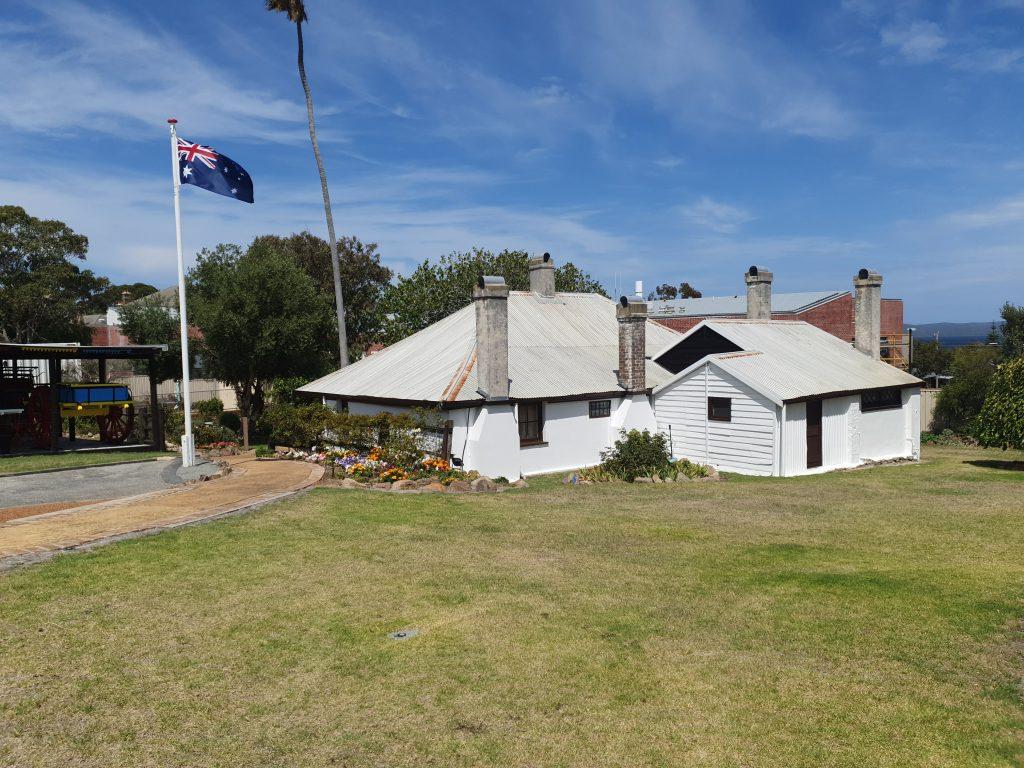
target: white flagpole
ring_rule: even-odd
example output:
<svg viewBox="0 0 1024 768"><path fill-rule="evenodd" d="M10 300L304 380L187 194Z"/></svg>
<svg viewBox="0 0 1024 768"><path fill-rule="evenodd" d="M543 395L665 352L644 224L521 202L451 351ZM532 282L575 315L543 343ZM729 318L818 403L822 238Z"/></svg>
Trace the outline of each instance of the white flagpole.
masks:
<svg viewBox="0 0 1024 768"><path fill-rule="evenodd" d="M170 126L170 133L174 208L176 229L179 311L182 365L182 381L184 416L184 433L181 439L182 467L192 467L195 463L195 453L192 429L187 317L186 310L185 273L183 257L180 204L180 182L177 150L176 119L172 118L167 121Z"/></svg>

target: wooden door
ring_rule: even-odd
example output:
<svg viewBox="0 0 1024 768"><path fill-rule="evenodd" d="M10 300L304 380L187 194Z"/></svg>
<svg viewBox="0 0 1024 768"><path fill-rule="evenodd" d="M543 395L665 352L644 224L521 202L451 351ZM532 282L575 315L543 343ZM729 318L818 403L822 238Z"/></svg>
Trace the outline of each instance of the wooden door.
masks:
<svg viewBox="0 0 1024 768"><path fill-rule="evenodd" d="M807 468L822 467L822 400L813 400L806 403L806 446Z"/></svg>

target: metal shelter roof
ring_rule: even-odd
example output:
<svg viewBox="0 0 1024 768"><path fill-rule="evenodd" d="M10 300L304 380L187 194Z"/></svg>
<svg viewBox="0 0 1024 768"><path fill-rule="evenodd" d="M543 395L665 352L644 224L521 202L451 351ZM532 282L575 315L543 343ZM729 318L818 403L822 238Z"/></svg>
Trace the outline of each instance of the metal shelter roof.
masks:
<svg viewBox="0 0 1024 768"><path fill-rule="evenodd" d="M510 399L556 398L620 392L616 374L618 366L618 328L613 301L597 294L558 293L551 298L528 292L512 291L508 300ZM483 400L477 391L475 313L471 304L432 325L376 353L300 388L303 392L337 397L436 403L465 403ZM648 355L683 337L679 333L648 320L646 327ZM653 388L672 376L659 365L647 362L647 384Z"/></svg>
<svg viewBox="0 0 1024 768"><path fill-rule="evenodd" d="M694 298L667 300L656 300L649 303L649 314L653 317L696 316L702 317L709 316L745 315L747 307L746 294L730 296ZM813 292L772 293L772 311L776 313L798 313L845 295L849 291L817 291Z"/></svg>
<svg viewBox="0 0 1024 768"><path fill-rule="evenodd" d="M0 359L6 360L79 359L150 359L160 352L169 349L166 345L91 346L66 343L0 343Z"/></svg>
<svg viewBox="0 0 1024 768"><path fill-rule="evenodd" d="M706 363L710 363L733 376L778 404L814 397L882 388L922 385L922 381L895 367L865 355L831 334L803 321L709 319L701 322L683 337L683 341L702 327L707 327L732 342L743 351L709 355L672 377L671 381L679 380ZM655 360L677 344L671 344L653 356ZM656 393L672 382L667 382L656 389Z"/></svg>

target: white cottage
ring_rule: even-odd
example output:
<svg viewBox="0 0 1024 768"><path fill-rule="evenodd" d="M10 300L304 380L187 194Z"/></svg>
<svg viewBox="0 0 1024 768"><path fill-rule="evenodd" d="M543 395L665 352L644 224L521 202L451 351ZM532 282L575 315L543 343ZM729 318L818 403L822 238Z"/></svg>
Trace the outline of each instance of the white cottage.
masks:
<svg viewBox="0 0 1024 768"><path fill-rule="evenodd" d="M748 321L705 321L684 335L647 320L646 304L638 299L611 300L595 294L556 293L550 255L530 260L531 291L509 292L501 278L480 278L472 305L375 354L300 388L334 407L355 413L398 412L428 405L446 410L452 423L452 456L454 463L489 476L518 477L594 465L623 429L661 430L671 438L672 454L748 474L794 475L856 465L866 460L919 455L919 380L878 360L880 277L863 269L857 279L857 349L808 323L769 320L771 309L771 272L753 266L748 274Z"/></svg>

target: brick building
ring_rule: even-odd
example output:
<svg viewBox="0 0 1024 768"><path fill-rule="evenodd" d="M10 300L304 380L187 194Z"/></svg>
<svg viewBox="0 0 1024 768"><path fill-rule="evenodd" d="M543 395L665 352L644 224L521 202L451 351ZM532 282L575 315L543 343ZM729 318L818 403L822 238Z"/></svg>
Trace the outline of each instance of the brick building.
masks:
<svg viewBox="0 0 1024 768"><path fill-rule="evenodd" d="M779 320L803 320L851 343L854 339L854 303L851 291L819 291L821 292L773 293L771 299L772 309L771 318ZM736 296L670 300L650 302L650 318L661 324L681 332L688 331L706 318L746 317L746 296ZM883 337L903 337L903 299L883 299L881 303L881 333Z"/></svg>

